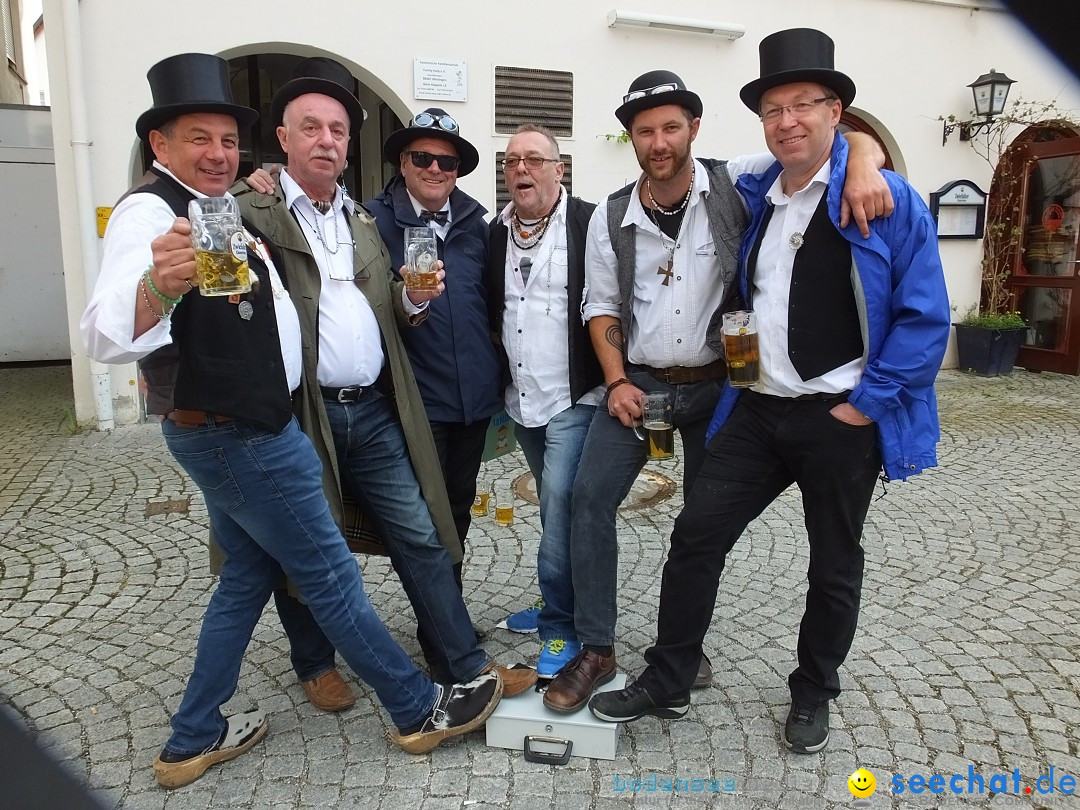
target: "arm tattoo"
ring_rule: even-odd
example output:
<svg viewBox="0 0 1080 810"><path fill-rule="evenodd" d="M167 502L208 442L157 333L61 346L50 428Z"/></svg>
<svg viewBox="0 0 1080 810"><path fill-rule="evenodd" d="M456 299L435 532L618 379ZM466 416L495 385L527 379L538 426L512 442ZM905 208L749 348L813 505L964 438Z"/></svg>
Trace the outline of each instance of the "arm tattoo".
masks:
<svg viewBox="0 0 1080 810"><path fill-rule="evenodd" d="M623 337L621 328L621 324L615 324L608 327L605 331L605 339L611 346L617 349L621 352L623 345Z"/></svg>

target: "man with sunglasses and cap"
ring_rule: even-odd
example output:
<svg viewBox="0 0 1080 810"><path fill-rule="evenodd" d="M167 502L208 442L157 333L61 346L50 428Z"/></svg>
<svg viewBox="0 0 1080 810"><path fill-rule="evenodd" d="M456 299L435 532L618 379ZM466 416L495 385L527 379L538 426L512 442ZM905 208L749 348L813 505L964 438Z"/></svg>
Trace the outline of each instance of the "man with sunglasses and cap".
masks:
<svg viewBox="0 0 1080 810"><path fill-rule="evenodd" d="M595 687L611 680L617 672L614 649L619 581L616 512L646 461L646 447L635 427L641 424L643 392L669 392L674 399L673 422L683 441L684 499L691 490L705 456L705 434L726 374L720 333L721 313L738 308L735 278L738 242L748 223L745 205L732 184L741 172L765 168L772 159L767 155L725 161L691 158L691 146L697 134L703 107L701 100L671 71L655 70L635 78L615 115L631 138L642 173L638 181L601 201L590 222L586 252L585 316L608 391L590 426L574 483L571 545L576 631L583 646L577 657L564 667L547 690L543 703L554 711L569 713L584 707ZM887 187L878 170L884 161L882 151L868 136L860 136L863 158L853 161L852 180L846 190L856 215L872 217L887 207ZM707 686L712 677L710 663L699 648L690 682L697 686Z"/></svg>
<svg viewBox="0 0 1080 810"><path fill-rule="evenodd" d="M429 303L427 320L420 328L407 330L401 335L412 363L439 454L462 554L471 521L471 511L489 420L500 408L500 367L491 334L484 275L487 258L488 232L484 206L456 186L458 179L471 173L479 164L478 150L461 135L459 123L442 108L429 108L415 115L407 126L388 135L383 147L383 158L401 170L367 206L374 217L395 268L404 265L404 228L428 225L435 231L446 275L446 293ZM460 563L456 571L460 585Z"/></svg>
<svg viewBox="0 0 1080 810"><path fill-rule="evenodd" d="M495 667L504 677L504 694L517 694L535 683L535 670L498 668L478 645L469 614L455 580L453 562L459 559L456 534L449 512L437 454L398 325L408 329L424 320L429 300L442 294L442 285L434 291L408 290L392 276L389 258L370 215L351 200L337 182L344 167L348 143L362 125L366 114L352 90L355 79L344 65L323 56L303 60L272 100L271 111L286 161L275 193L263 195L237 183L237 197L246 216L280 248L300 320L305 363L297 417L323 459L326 491L336 517L343 516L343 489L372 517L429 645L424 650L434 679L446 683L466 681ZM335 673L333 647L302 605L278 591L277 605L292 647L294 666L308 674Z"/></svg>
<svg viewBox="0 0 1080 810"><path fill-rule="evenodd" d="M739 283L742 298L759 315L760 380L744 393L726 388L711 429L717 431L684 509L676 521L662 580L657 642L646 654L647 670L625 690L594 697L589 707L600 718L619 723L647 715L676 719L688 711L690 681L710 623L725 559L747 525L794 482L801 491L809 549L808 588L797 647L798 666L788 678L791 702L782 737L787 747L800 754L824 749L829 739L829 702L840 695L838 669L847 656L857 625L864 561L860 535L882 465L887 479L906 479L936 464L935 447L939 434L933 385L949 336L949 307L933 220L919 195L900 176L885 171L896 211L871 223L869 239L839 223L840 189L850 171L850 149L836 130L842 111L856 96L853 80L833 67L833 41L821 31L795 28L770 35L759 44L761 76L743 87L739 97L762 121L766 143L776 159L765 171L740 177L737 185L750 207L752 221L741 245Z"/></svg>
<svg viewBox="0 0 1080 810"><path fill-rule="evenodd" d="M242 755L264 736L269 725L263 712L220 713L235 692L243 656L264 607L283 572L297 585L323 630L391 715L393 741L407 752L421 753L481 725L502 695L502 681L494 672L468 683L441 688L423 675L391 637L366 598L359 569L334 521L322 490L322 464L292 414L292 393L301 385L300 323L286 289L280 254L257 230L245 225L243 241L253 280L251 292L231 297L204 297L194 291L197 281L187 204L196 197L225 195L239 162L239 130L256 122L257 112L232 102L227 61L207 54L181 54L159 62L147 73L155 104L136 121L136 133L152 147L156 159L150 172L117 204L106 231L100 276L80 326L91 357L107 363L139 362L147 384L147 411L159 415L167 448L203 493L208 515L226 559L204 615L192 673L172 723L173 733L152 765L159 784L170 789L196 781L210 766Z"/></svg>

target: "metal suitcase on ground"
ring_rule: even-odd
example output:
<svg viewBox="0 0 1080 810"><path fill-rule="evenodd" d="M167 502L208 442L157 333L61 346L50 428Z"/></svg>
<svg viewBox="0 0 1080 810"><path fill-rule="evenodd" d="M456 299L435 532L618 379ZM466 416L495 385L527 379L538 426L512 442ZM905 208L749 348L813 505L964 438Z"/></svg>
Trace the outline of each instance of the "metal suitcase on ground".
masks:
<svg viewBox="0 0 1080 810"><path fill-rule="evenodd" d="M488 746L522 750L527 760L552 764L566 764L570 756L614 760L622 725L602 721L593 716L587 706L572 714L560 714L547 709L543 704L543 694L532 689L513 698L504 698L486 722L486 741ZM612 681L597 690L604 691L624 688L627 676L619 672Z"/></svg>

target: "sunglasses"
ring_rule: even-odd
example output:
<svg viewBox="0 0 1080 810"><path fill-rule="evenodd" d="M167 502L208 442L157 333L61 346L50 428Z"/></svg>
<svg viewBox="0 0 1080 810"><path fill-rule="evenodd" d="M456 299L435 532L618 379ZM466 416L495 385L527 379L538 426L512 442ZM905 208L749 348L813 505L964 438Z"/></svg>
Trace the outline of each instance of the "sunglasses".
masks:
<svg viewBox="0 0 1080 810"><path fill-rule="evenodd" d="M450 172L455 171L459 168L460 162L460 158L452 155L438 155L423 151L407 151L413 166L422 169L426 169L431 166L432 162L436 162L440 170L444 172Z"/></svg>
<svg viewBox="0 0 1080 810"><path fill-rule="evenodd" d="M450 133L457 133L459 130L459 125L457 121L448 114L435 114L427 112L423 112L416 115L409 124L409 128L425 128L438 129Z"/></svg>
<svg viewBox="0 0 1080 810"><path fill-rule="evenodd" d="M651 95L674 91L680 89L676 83L666 83L654 87L641 90L632 91L623 96L623 104Z"/></svg>

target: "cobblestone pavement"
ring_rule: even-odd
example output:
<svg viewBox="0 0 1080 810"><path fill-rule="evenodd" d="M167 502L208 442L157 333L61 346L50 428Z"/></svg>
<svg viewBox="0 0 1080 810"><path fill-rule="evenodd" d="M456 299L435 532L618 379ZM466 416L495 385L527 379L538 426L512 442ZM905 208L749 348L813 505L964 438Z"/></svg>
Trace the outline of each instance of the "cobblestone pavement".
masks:
<svg viewBox="0 0 1080 810"><path fill-rule="evenodd" d="M167 455L155 424L127 427L108 433L75 431L67 367L0 369L0 703L8 703L52 752L84 777L110 806L142 810L190 808L605 808L625 805L813 809L854 806L845 780L860 765L876 775L878 790L865 807L1078 807L1080 796L1025 794L1041 774L1080 776L1080 608L1077 601L1080 540L1080 379L1047 374L988 380L946 371L939 382L943 428L941 467L900 485L872 505L865 535L867 569L860 629L842 675L845 692L834 705L831 742L820 755L793 756L779 743L808 560L797 491L786 493L743 537L723 581L708 646L717 675L715 686L695 693L688 717L671 723L648 718L624 727L615 761L574 759L564 768L525 763L520 753L486 747L481 732L422 756L408 756L387 743L387 718L360 682L358 707L339 715L322 715L303 701L274 615L264 617L250 646L233 707L257 705L271 714L271 733L252 752L171 794L157 788L150 770L187 677L202 610L213 587L203 546L205 512L197 492ZM467 602L478 625L486 629L534 598L538 509L519 501L518 520L508 529L482 518L473 527L466 581ZM662 503L622 514L620 521L622 589L619 660L634 675L653 636L666 540L682 491ZM892 776L963 774L966 791L969 767L985 778L1008 772L1010 796L973 796L892 794ZM384 559L362 562L372 600L406 650L419 657L406 600ZM484 645L504 663L534 659L536 639L495 630ZM718 793L633 790L635 778L649 786L652 776L719 780L732 790ZM483 477L505 490L526 469L519 453L486 465ZM651 467L678 481L682 475L676 460ZM1022 777L1019 797L1010 776L1016 768Z"/></svg>

